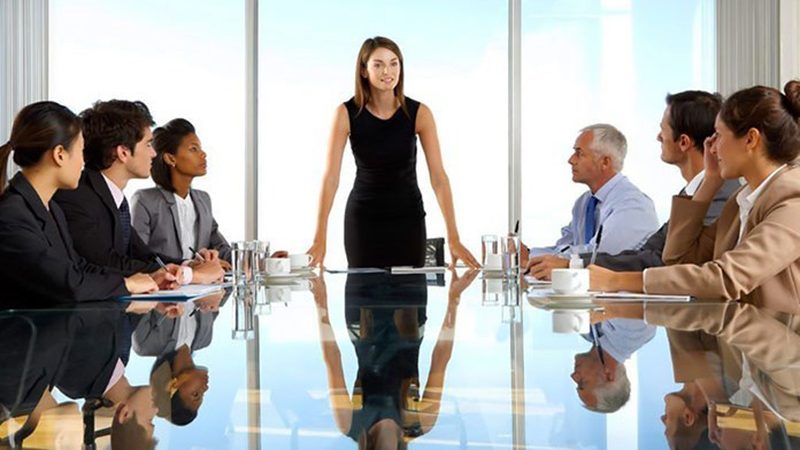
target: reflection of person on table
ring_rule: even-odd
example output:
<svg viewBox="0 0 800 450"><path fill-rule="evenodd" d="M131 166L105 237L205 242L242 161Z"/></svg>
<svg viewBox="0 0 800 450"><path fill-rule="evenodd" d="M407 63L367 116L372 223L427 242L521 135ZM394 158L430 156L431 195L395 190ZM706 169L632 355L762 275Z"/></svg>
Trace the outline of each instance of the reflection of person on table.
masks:
<svg viewBox="0 0 800 450"><path fill-rule="evenodd" d="M71 399L101 400L106 405L114 408L111 436L113 449L145 449L154 447L152 420L156 412L149 385L132 386L126 377L124 364L119 355L126 351L121 348L126 342L122 325L126 319L122 305L115 302L95 303L87 308L78 307L70 313L51 311L16 314L11 320L27 316L35 328L34 335L24 333L25 327L10 326L2 328L4 332L15 332L16 339L2 339L3 344L20 344L21 349L26 349L28 339L34 342L34 350L29 363L23 358L16 357L19 351L7 349L2 354L10 356L0 371L0 378L8 382L8 374L20 373L27 374L23 384L25 395L15 414L31 411L27 423L13 436L16 441L34 432L40 420L69 420L66 416L46 414L60 407L49 392L54 387ZM0 405L7 405L6 390L1 390ZM18 377L7 389L13 391L20 387ZM37 406L30 411L30 400L38 399ZM80 413L74 408L72 416L80 417ZM75 431L73 438L80 438L80 431Z"/></svg>
<svg viewBox="0 0 800 450"><path fill-rule="evenodd" d="M576 384L578 396L589 410L606 413L616 411L627 403L630 396L630 384L624 363L636 351L652 339L655 334L655 327L648 325L641 320L623 319L592 324L590 333L581 336L594 344L588 352L575 355L574 371L570 376Z"/></svg>
<svg viewBox="0 0 800 450"><path fill-rule="evenodd" d="M594 245L601 226L603 230L598 250L607 253L618 253L625 250L638 249L652 233L658 229L658 222L653 202L621 173L627 150L626 138L616 127L606 124L595 124L582 128L574 143L573 152L568 161L572 169L572 181L586 185L589 189L576 200L572 209L572 220L561 231L561 236L553 246L530 248L530 256L571 252ZM524 245L522 259L526 261L527 255Z"/></svg>
<svg viewBox="0 0 800 450"><path fill-rule="evenodd" d="M765 411L786 422L800 422L800 325L794 316L780 315L774 318L774 313L747 303L736 302L695 305L657 304L637 305L606 305L598 320L621 317L633 317L644 318L648 323L667 327L671 330L685 333L701 331L716 338L722 360L722 369L733 382L720 382L726 394L721 400L719 395L709 395L709 400L756 408L763 404ZM712 440L720 438L713 432L709 432Z"/></svg>
<svg viewBox="0 0 800 450"><path fill-rule="evenodd" d="M800 81L786 83L786 95L773 88L758 86L738 91L725 101L715 123L716 134L709 142L705 156L706 175L701 186L692 198L678 196L673 199L668 237L663 256L665 263L675 265L648 269L643 272L615 272L595 266L590 268L592 289L607 291L619 290L657 294L687 294L703 298L737 299L776 311L798 313L797 286L800 281L800 234L797 223L800 218L800 171L794 161L800 152ZM705 226L702 221L712 199L725 179L744 177L747 183L726 205L715 223Z"/></svg>
<svg viewBox="0 0 800 450"><path fill-rule="evenodd" d="M334 419L339 430L359 443L359 448L405 448L407 442L431 430L437 419L443 392L445 373L452 351L457 310L461 294L477 276L478 271L470 270L460 277L453 273L447 312L431 357L431 364L426 386L420 396L417 370L419 346L422 339L422 328L425 322L426 286L425 277L416 275L387 278L383 275L350 276L348 282L352 284L350 302L358 304L349 308L355 316L348 319L348 327L359 359L359 370L352 397L346 388L340 353L328 315L326 286L322 278L314 279L312 284L320 325L320 337L327 373ZM388 285L390 289L388 293L382 287ZM390 290L393 284L397 291Z"/></svg>
<svg viewBox="0 0 800 450"><path fill-rule="evenodd" d="M186 425L195 419L208 389L209 376L206 368L196 366L193 359L193 352L206 347L211 344L214 321L220 304L225 296L230 295L230 290L180 305L179 312L176 317L171 317L160 311L153 311L143 318L134 332L133 343L134 351L141 356L156 356L151 375L151 382L155 402L159 410L158 415L177 425Z"/></svg>
<svg viewBox="0 0 800 450"><path fill-rule="evenodd" d="M704 178L704 141L714 133L714 121L723 101L719 95L701 91L686 91L666 96L666 105L660 125L660 130L656 138L660 142L661 152L661 160L678 168L686 184L679 195L693 195ZM650 236L641 248L628 250L618 253L598 252L595 257L595 264L614 270L643 270L649 267L664 266L662 255L667 235L668 222L663 224L659 230ZM568 268L569 261L562 255L547 255L531 257L528 264L530 274L538 279L550 280L550 272L556 268ZM716 219L725 203L732 193L740 187L738 180L728 180L717 193L708 209L704 222L709 225ZM590 263L592 252L580 254L586 268Z"/></svg>
<svg viewBox="0 0 800 450"><path fill-rule="evenodd" d="M80 119L66 107L53 102L38 102L25 107L16 116L8 143L0 147L0 186L4 184L5 169L12 150L14 162L21 167L0 197L0 282L3 287L3 306L8 306L9 301L18 300L29 306L36 304L49 304L109 298L134 293L152 292L158 289L156 282L148 274L138 273L125 277L117 271L89 263L75 251L62 210L52 198L58 189L68 190L77 188L83 164L83 139ZM165 285L175 280L174 275L161 271L159 278Z"/></svg>
<svg viewBox="0 0 800 450"><path fill-rule="evenodd" d="M458 233L450 185L443 163L433 115L427 106L404 95L404 75L403 58L399 48L393 41L383 37L366 39L359 52L356 67L356 91L354 97L338 107L329 141L327 160L320 197L316 231L313 244L308 251L312 258L311 265L323 265L326 252L328 219L338 185L344 148L348 136L357 166L357 175L345 211L345 247L349 267L424 266L426 239L425 212L416 177L417 135L421 141L430 174L430 180L445 221L453 266L459 258L471 267L478 267L478 262L462 244Z"/></svg>
<svg viewBox="0 0 800 450"><path fill-rule="evenodd" d="M217 250L223 270L230 270L231 247L220 231L212 213L210 196L204 191L192 188L192 182L197 177L205 176L207 172L206 154L192 124L185 119L177 118L153 130L153 147L156 152L152 167L152 177L157 187L140 190L131 198L132 224L145 244L153 251L176 259L193 260L197 255L190 249Z"/></svg>

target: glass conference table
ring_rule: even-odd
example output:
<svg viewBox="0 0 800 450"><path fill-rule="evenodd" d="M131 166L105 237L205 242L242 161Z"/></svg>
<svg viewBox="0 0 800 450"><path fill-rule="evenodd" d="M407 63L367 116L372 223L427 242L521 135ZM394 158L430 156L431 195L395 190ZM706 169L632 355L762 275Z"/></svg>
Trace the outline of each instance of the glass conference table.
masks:
<svg viewBox="0 0 800 450"><path fill-rule="evenodd" d="M365 448L577 449L715 448L710 439L727 448L798 448L800 409L800 350L794 318L772 314L734 303L648 304L644 323L641 303L613 304L592 314L600 323L585 334L553 332L554 316L566 315L563 304L531 300L516 282L485 279L478 273L460 271L455 274L330 274L269 280L267 285L232 294L230 290L182 307L168 306L125 313L126 304L115 302L87 303L74 308L0 312L0 435L6 445L24 435L23 448L76 448L93 440L98 448L145 448L153 435L159 449L336 449ZM584 302L567 307L571 311L587 311L595 307ZM618 359L625 360L625 373L620 372Z"/></svg>

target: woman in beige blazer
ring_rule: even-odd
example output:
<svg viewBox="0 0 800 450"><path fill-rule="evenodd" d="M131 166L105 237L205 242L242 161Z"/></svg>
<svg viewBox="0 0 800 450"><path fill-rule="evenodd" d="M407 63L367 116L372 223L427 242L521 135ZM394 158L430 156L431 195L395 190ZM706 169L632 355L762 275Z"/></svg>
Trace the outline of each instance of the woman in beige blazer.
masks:
<svg viewBox="0 0 800 450"><path fill-rule="evenodd" d="M738 300L775 311L792 314L800 311L800 172L795 160L800 152L800 81L790 81L784 88L785 94L773 88L758 86L738 91L725 101L715 123L716 132L706 143L705 163L706 177L693 198L678 196L673 198L669 231L663 257L667 267L652 268L642 272L615 272L595 266L590 267L592 289L607 291L628 291L655 294L685 294L705 298L718 298L725 301ZM704 227L703 217L716 191L722 186L723 180L743 177L748 183L729 199L716 222Z"/></svg>
<svg viewBox="0 0 800 450"><path fill-rule="evenodd" d="M195 256L190 249L203 249L216 250L221 260L230 262L231 247L220 232L212 213L210 196L205 192L191 187L193 178L206 175L207 168L206 154L192 124L188 120L177 118L153 131L153 146L158 154L153 161L152 176L157 187L140 190L132 198L132 216L133 226L142 239L153 251L175 258L191 259Z"/></svg>

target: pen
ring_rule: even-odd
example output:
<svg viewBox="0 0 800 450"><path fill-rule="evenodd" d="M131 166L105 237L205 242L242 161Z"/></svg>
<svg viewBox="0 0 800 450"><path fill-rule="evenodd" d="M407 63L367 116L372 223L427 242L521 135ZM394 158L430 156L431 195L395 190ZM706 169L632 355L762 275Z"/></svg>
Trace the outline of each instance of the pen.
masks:
<svg viewBox="0 0 800 450"><path fill-rule="evenodd" d="M157 263L158 263L160 267L166 271L168 271L168 270L165 263L163 261L157 254L154 258Z"/></svg>
<svg viewBox="0 0 800 450"><path fill-rule="evenodd" d="M514 234L517 235L518 235L519 231L519 226L520 222L517 218L514 230Z"/></svg>
<svg viewBox="0 0 800 450"><path fill-rule="evenodd" d="M602 235L603 229L603 225L601 225L598 229L597 235L595 241L595 243L589 263L589 265L593 265L595 262L597 253Z"/></svg>
<svg viewBox="0 0 800 450"><path fill-rule="evenodd" d="M206 260L205 259L197 250L190 246L189 245L189 250L194 254L195 258L199 258L202 261Z"/></svg>

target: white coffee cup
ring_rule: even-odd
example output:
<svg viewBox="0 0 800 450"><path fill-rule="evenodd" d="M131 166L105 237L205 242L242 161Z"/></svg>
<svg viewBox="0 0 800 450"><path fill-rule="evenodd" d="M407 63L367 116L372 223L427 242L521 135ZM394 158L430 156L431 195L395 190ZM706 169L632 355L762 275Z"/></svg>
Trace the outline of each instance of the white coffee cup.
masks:
<svg viewBox="0 0 800 450"><path fill-rule="evenodd" d="M291 254L289 255L291 270L307 269L309 265L312 257L308 254Z"/></svg>
<svg viewBox="0 0 800 450"><path fill-rule="evenodd" d="M590 332L590 314L588 310L558 310L553 311L552 322L552 329L554 333L576 333L585 334Z"/></svg>
<svg viewBox="0 0 800 450"><path fill-rule="evenodd" d="M290 273L291 267L290 260L287 258L267 258L266 263L267 273L271 275L284 274Z"/></svg>
<svg viewBox="0 0 800 450"><path fill-rule="evenodd" d="M489 270L502 270L502 260L503 256L500 254L494 253L492 254L487 254L485 258L486 262L484 268L484 269Z"/></svg>
<svg viewBox="0 0 800 450"><path fill-rule="evenodd" d="M588 292L590 283L589 269L560 269L553 269L551 274L552 288L556 294L584 294Z"/></svg>

